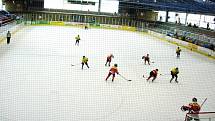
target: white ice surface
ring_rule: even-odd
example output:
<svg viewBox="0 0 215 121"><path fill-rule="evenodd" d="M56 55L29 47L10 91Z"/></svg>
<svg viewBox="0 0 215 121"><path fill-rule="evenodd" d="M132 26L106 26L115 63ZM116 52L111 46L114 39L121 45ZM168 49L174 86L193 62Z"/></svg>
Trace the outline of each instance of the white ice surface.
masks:
<svg viewBox="0 0 215 121"><path fill-rule="evenodd" d="M181 59L176 59L175 51L176 46L171 44L159 41L158 39L145 34L122 31L95 29L84 30L79 28L46 26L37 26L33 27L27 27L15 34L12 38L10 46L3 43L0 46L0 121L184 121L185 113L180 110L181 106L189 103L193 97L197 97L200 104L207 96L208 100L202 108L202 111L215 111L214 95L215 89L215 61L206 57L182 48ZM162 76L158 76L154 83L147 83L145 79L142 75L148 76L148 73L153 69L159 68L159 73L168 74L172 67L179 67L179 84L174 83L170 84L169 82L171 75ZM106 56L111 53L115 56L112 63L117 63L120 73L127 78L133 80L130 82L123 80L120 76L116 76L114 83L111 82L111 77L106 83L104 80L108 73L109 67L105 67ZM79 63L83 55L88 56L90 69L85 68L81 71L81 65L71 67L71 64L75 64ZM149 65L143 65L142 56L147 54L149 52L151 59L156 63ZM75 45L74 37L79 33L81 38L79 47Z"/></svg>

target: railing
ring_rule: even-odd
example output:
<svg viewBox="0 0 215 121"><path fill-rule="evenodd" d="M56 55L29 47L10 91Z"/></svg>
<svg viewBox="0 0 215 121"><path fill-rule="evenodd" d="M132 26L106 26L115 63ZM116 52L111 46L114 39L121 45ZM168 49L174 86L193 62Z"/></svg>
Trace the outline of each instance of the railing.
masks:
<svg viewBox="0 0 215 121"><path fill-rule="evenodd" d="M194 121L192 120L197 121L215 121L215 112L200 112L198 113L187 113L185 119L185 121Z"/></svg>
<svg viewBox="0 0 215 121"><path fill-rule="evenodd" d="M153 26L149 28L150 30L155 31L159 33L164 34L168 36L169 36L189 42L200 46L214 50L215 40L215 33L214 31L209 32L208 31L206 36L206 31L201 31L199 28L199 32L194 28L192 28L186 27L187 30L185 30L185 27L176 25L174 26L170 26L160 23L154 23L154 25L151 25ZM195 29L195 34L194 32ZM209 36L212 35L214 36Z"/></svg>
<svg viewBox="0 0 215 121"><path fill-rule="evenodd" d="M38 13L23 13L19 14L19 16L23 16L24 20L29 21L57 21L74 22L79 22L88 23L92 22L102 24L122 25L133 26L135 26L135 21L131 19L122 17L114 16L101 15L87 14L81 14L81 15L77 13L70 14L66 13L56 12L52 13L54 12L49 13L49 12L42 12Z"/></svg>
<svg viewBox="0 0 215 121"><path fill-rule="evenodd" d="M0 27L0 44L5 38L6 40L6 35L9 30L12 34L13 34L17 32L19 30L24 27L24 22L21 20L16 20L18 21L13 21L9 23L8 23L5 25Z"/></svg>

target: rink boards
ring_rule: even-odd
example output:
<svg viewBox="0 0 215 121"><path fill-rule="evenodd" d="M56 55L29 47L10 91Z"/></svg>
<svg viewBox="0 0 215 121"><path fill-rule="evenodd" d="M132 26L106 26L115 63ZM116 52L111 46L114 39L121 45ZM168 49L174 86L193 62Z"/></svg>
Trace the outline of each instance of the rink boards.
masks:
<svg viewBox="0 0 215 121"><path fill-rule="evenodd" d="M211 58L215 59L215 52L209 49L187 42L177 39L167 36L166 35L154 32L155 31L146 30L147 33L160 39L160 40L164 40L173 44L184 47L192 51L199 53L208 57ZM92 27L95 28L109 29L118 30L122 30L135 32L136 31L141 31L136 28L136 27L125 26L117 25L101 24L97 25L96 23L96 25ZM46 23L49 23L47 24L44 25L51 25L64 26L72 26L84 28L85 25L88 25L88 23L72 22L53 21L52 21ZM34 25L43 25L45 24L34 23L36 24Z"/></svg>
<svg viewBox="0 0 215 121"><path fill-rule="evenodd" d="M215 59L215 51L199 46L198 46L194 44L177 39L167 36L163 34L162 34L149 30L144 31L151 35L155 37L159 38L159 40L161 40L174 44L178 46L181 46L195 52L199 53L208 57L211 58ZM55 26L72 26L77 27L84 28L85 25L89 25L88 23L72 22L54 21L27 21L26 20L25 25L29 25L48 26L48 25ZM102 24L96 25L96 24L92 27L95 28L109 29L118 30L122 30L135 32L136 31L142 31L140 30L139 30L135 27L126 26L116 25ZM17 24L19 25L15 25L15 26L8 29L3 32L1 37L0 38L0 43L4 40L7 30L10 30L12 33L13 34L23 27L23 24Z"/></svg>

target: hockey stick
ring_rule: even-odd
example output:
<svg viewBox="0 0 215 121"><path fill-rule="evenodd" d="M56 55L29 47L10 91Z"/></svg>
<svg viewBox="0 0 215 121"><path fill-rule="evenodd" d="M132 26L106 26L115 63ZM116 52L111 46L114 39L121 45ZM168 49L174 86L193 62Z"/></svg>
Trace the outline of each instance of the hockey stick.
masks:
<svg viewBox="0 0 215 121"><path fill-rule="evenodd" d="M158 74L162 76L170 75L171 74ZM146 78L144 74L143 77L144 78Z"/></svg>
<svg viewBox="0 0 215 121"><path fill-rule="evenodd" d="M169 74L159 74L162 76L171 75Z"/></svg>
<svg viewBox="0 0 215 121"><path fill-rule="evenodd" d="M149 77L145 77L144 73L142 77L144 78L148 78Z"/></svg>
<svg viewBox="0 0 215 121"><path fill-rule="evenodd" d="M205 99L202 103L200 107L200 110L204 104L207 100L207 98L205 98Z"/></svg>
<svg viewBox="0 0 215 121"><path fill-rule="evenodd" d="M117 74L120 75L124 80L128 81L132 81L133 80L129 80L122 76L123 75Z"/></svg>
<svg viewBox="0 0 215 121"><path fill-rule="evenodd" d="M75 64L71 64L71 66L75 66L80 64L82 63L79 63Z"/></svg>

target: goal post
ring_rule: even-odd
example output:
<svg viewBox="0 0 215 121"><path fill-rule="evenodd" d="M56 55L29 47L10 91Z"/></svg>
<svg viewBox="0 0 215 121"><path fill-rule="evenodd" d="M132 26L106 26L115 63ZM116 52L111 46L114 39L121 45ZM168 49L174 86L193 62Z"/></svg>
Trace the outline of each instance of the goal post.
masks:
<svg viewBox="0 0 215 121"><path fill-rule="evenodd" d="M185 121L215 121L215 112L201 112L197 113L187 113L185 117Z"/></svg>

